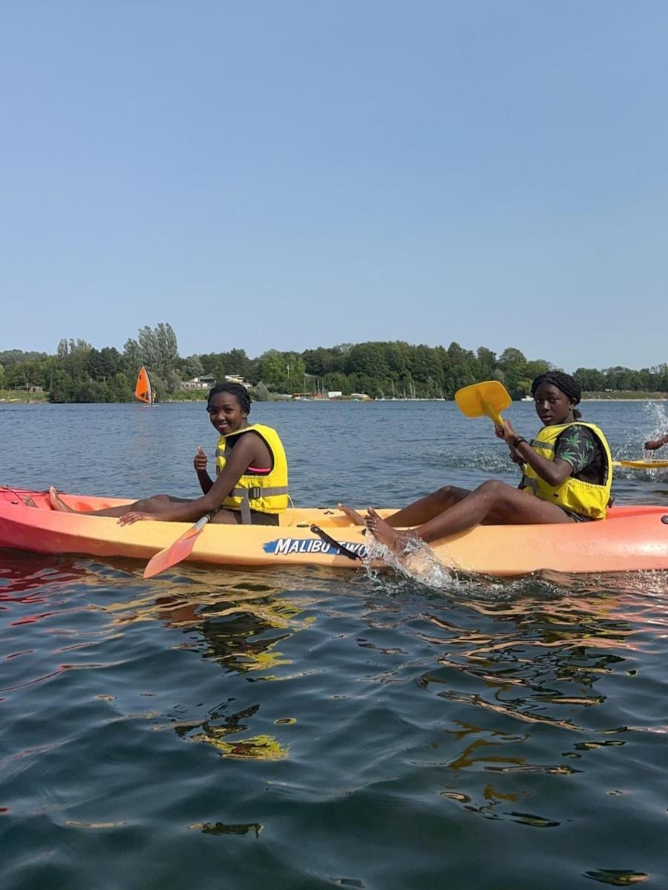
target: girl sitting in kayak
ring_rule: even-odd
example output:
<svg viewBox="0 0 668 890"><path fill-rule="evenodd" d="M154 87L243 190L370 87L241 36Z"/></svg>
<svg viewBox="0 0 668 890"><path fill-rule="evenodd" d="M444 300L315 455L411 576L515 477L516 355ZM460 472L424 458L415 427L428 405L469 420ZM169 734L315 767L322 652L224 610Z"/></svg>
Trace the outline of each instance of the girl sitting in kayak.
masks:
<svg viewBox="0 0 668 890"><path fill-rule="evenodd" d="M249 424L247 418L251 408L251 401L246 387L235 383L223 383L212 388L208 395L207 408L211 422L220 435L216 452L216 480L212 479L207 471L207 458L200 446L193 462L204 496L191 501L166 495L156 495L128 505L100 510L88 515L119 517L120 525L127 525L140 520L180 521L193 522L210 512L213 523L278 525L280 513L288 507L288 473L286 455L278 434L273 428L259 424ZM50 500L52 509L75 512L63 502L55 489L50 488Z"/></svg>
<svg viewBox="0 0 668 890"><path fill-rule="evenodd" d="M548 372L534 379L531 390L537 413L544 426L530 442L516 432L508 420L494 432L509 445L512 460L523 466L523 474L519 489L498 480L486 481L474 490L446 486L406 507L384 520L370 507L365 519L349 507L338 505L352 521L365 524L374 537L394 552L400 552L416 538L428 543L468 530L478 524L542 524L592 521L605 518L610 496L612 477L612 460L606 438L598 427L580 422L581 413L575 407L581 400L581 389L572 376L559 372ZM396 531L411 527L411 531Z"/></svg>

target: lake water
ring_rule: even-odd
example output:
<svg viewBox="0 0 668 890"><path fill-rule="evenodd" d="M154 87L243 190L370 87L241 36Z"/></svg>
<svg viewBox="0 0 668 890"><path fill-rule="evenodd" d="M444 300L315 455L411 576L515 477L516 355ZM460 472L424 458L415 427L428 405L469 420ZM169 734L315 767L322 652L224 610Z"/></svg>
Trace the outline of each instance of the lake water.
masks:
<svg viewBox="0 0 668 890"><path fill-rule="evenodd" d="M0 551L0 838L2 890L104 890L373 888L377 890L559 890L640 884L668 887L668 718L668 586L665 572L597 578L531 578L510 582L453 578L436 591L401 576L315 570L210 571L184 566L146 582L137 562L48 557ZM321 403L255 404L252 417L279 429L288 451L295 504L399 506L444 483L472 486L487 478L517 479L503 443L495 439L489 421L464 419L450 402ZM123 496L198 493L192 459L199 443L212 457L216 438L200 402L144 408L138 405L0 405L0 481L6 485ZM615 457L639 457L644 439L668 430L663 404L585 402L584 416L605 428ZM668 503L668 473L627 471L616 475L617 502ZM539 427L531 403L516 403L506 413L518 431L528 436Z"/></svg>

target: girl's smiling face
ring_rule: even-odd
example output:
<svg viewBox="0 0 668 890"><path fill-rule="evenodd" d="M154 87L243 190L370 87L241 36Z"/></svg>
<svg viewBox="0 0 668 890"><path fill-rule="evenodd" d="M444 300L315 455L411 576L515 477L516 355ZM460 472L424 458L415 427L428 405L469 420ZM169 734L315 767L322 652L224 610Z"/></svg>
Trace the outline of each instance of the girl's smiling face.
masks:
<svg viewBox="0 0 668 890"><path fill-rule="evenodd" d="M228 392L220 392L213 395L210 400L207 408L211 422L221 436L225 436L235 432L246 425L247 414L243 412L236 396Z"/></svg>
<svg viewBox="0 0 668 890"><path fill-rule="evenodd" d="M553 384L544 383L537 388L534 397L536 412L544 426L561 424L573 420L573 409L576 403Z"/></svg>

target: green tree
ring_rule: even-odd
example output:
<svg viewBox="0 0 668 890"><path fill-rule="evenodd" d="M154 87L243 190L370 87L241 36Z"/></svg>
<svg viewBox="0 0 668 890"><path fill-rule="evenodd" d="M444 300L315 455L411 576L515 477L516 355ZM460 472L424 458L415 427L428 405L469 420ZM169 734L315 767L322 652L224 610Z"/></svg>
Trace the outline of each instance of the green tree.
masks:
<svg viewBox="0 0 668 890"><path fill-rule="evenodd" d="M92 347L87 358L87 370L90 377L94 380L103 382L111 378L119 371L122 361L122 355L114 348L105 347L99 351Z"/></svg>
<svg viewBox="0 0 668 890"><path fill-rule="evenodd" d="M504 385L513 398L520 398L527 393L527 381L530 388L529 375L527 369L527 361L523 353L518 349L511 347L504 350L499 359L499 366L504 375Z"/></svg>
<svg viewBox="0 0 668 890"><path fill-rule="evenodd" d="M171 326L166 323L160 323L152 330L148 325L139 330L137 340L129 339L124 346L124 355L128 369L136 373L143 364L151 376L152 382L156 375L164 381L171 380L170 373L178 370L180 362L176 336Z"/></svg>
<svg viewBox="0 0 668 890"><path fill-rule="evenodd" d="M254 401L261 402L265 401L269 401L271 399L271 395L267 387L264 383L260 382L253 388L252 397Z"/></svg>
<svg viewBox="0 0 668 890"><path fill-rule="evenodd" d="M181 363L181 372L184 378L189 380L198 377L200 377L205 374L204 366L198 355L192 355L185 358Z"/></svg>
<svg viewBox="0 0 668 890"><path fill-rule="evenodd" d="M480 380L487 380L494 379L493 375L497 368L497 358L495 352L483 347L479 347L476 354L477 374Z"/></svg>
<svg viewBox="0 0 668 890"><path fill-rule="evenodd" d="M612 391L628 391L633 389L634 373L630 369L620 366L617 366L603 370L605 384L604 389L608 389Z"/></svg>
<svg viewBox="0 0 668 890"><path fill-rule="evenodd" d="M13 388L33 386L42 386L44 383L44 377L41 363L33 361L21 361L10 367L5 373L6 384L8 388Z"/></svg>
<svg viewBox="0 0 668 890"><path fill-rule="evenodd" d="M386 358L383 344L375 342L366 342L352 347L347 351L344 363L344 368L347 374L364 375L378 379L389 379L390 371Z"/></svg>
<svg viewBox="0 0 668 890"><path fill-rule="evenodd" d="M584 392L593 392L605 390L605 381L603 373L599 370L595 369L579 368L575 371L574 376Z"/></svg>
<svg viewBox="0 0 668 890"><path fill-rule="evenodd" d="M259 357L257 372L260 380L264 381L267 386L274 389L281 387L285 390L290 377L287 365L289 364L281 353L276 350L268 350Z"/></svg>
<svg viewBox="0 0 668 890"><path fill-rule="evenodd" d="M412 372L413 379L417 382L428 385L424 390L424 394L427 394L427 390L433 391L434 386L441 388L443 381L443 373L442 364L439 357L434 349L424 345L420 345L415 348Z"/></svg>
<svg viewBox="0 0 668 890"><path fill-rule="evenodd" d="M134 381L131 382L124 372L117 372L114 376L108 383L109 396L109 400L115 402L123 402L132 401L134 397Z"/></svg>
<svg viewBox="0 0 668 890"><path fill-rule="evenodd" d="M246 378L251 375L252 367L252 363L243 349L234 349L229 352L222 354L223 361L228 369L227 374L238 375Z"/></svg>
<svg viewBox="0 0 668 890"><path fill-rule="evenodd" d="M131 372L138 373L141 366L145 363L144 360L141 348L136 340L129 338L124 345L123 355L126 365Z"/></svg>
<svg viewBox="0 0 668 890"><path fill-rule="evenodd" d="M219 382L223 380L225 375L228 371L225 366L222 354L208 353L199 356L203 369L203 373L213 375L216 381Z"/></svg>

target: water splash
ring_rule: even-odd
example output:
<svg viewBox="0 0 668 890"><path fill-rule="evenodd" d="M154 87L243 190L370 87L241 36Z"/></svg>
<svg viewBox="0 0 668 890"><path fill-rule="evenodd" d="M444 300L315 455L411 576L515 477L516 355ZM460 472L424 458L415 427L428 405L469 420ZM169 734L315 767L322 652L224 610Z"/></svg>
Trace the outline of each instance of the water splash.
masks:
<svg viewBox="0 0 668 890"><path fill-rule="evenodd" d="M437 590L450 589L459 587L459 581L452 568L445 565L437 558L435 553L425 542L415 537L410 537L401 552L397 554L371 536L364 562L365 568L371 578L377 578L376 562L381 561L405 577L418 582L422 585Z"/></svg>
<svg viewBox="0 0 668 890"><path fill-rule="evenodd" d="M655 401L648 401L643 403L643 409L648 418L648 422L653 425L651 432L647 434L646 439L656 439L665 434L668 430L668 418L663 402Z"/></svg>

